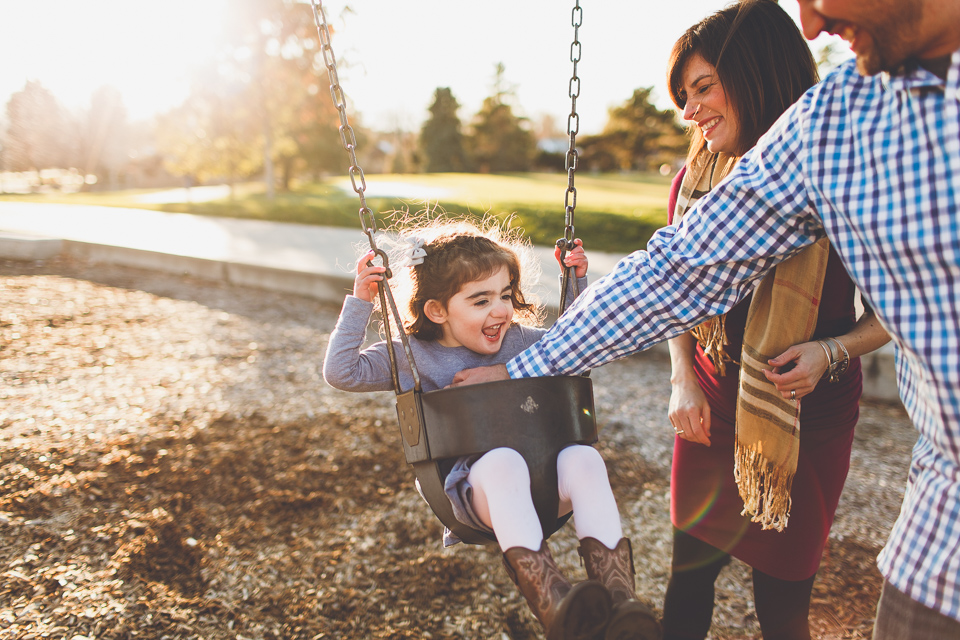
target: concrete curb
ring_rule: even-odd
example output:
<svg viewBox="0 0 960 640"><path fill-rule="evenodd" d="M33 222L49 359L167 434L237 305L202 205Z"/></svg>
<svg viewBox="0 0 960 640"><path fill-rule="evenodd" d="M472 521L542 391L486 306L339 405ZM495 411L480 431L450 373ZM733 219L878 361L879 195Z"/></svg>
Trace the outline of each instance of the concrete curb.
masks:
<svg viewBox="0 0 960 640"><path fill-rule="evenodd" d="M226 281L226 271L223 263L215 260L136 249L70 240L63 240L63 255L99 263L103 263L190 276L213 281Z"/></svg>
<svg viewBox="0 0 960 640"><path fill-rule="evenodd" d="M257 265L209 259L69 240L60 241L63 255L91 261L195 277L208 280L305 296L338 304L353 287L353 278L335 276ZM0 243L0 257L7 257L2 251L4 247Z"/></svg>
<svg viewBox="0 0 960 640"><path fill-rule="evenodd" d="M60 254L63 249L63 243L60 239L10 234L3 233L0 237L0 258L22 261L46 260Z"/></svg>
<svg viewBox="0 0 960 640"><path fill-rule="evenodd" d="M236 263L225 263L227 282L243 286L284 292L340 304L346 295L353 291L354 282L353 278L335 276L261 266Z"/></svg>

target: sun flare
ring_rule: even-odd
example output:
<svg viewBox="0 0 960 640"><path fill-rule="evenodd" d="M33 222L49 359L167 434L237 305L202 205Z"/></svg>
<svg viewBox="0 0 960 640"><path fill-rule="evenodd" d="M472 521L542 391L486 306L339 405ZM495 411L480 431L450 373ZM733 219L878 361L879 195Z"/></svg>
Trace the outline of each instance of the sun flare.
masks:
<svg viewBox="0 0 960 640"><path fill-rule="evenodd" d="M194 71L213 56L218 44L224 13L228 7L226 0L166 0L160 4L126 0L89 0L82 3L56 3L56 11L50 11L50 3L14 2L5 6L5 14L17 28L3 29L8 46L14 45L20 52L17 65L20 77L9 74L5 82L20 84L0 88L10 92L22 89L27 79L40 81L70 108L87 107L92 94L99 86L110 85L120 91L130 117L143 118L178 104L187 94Z"/></svg>

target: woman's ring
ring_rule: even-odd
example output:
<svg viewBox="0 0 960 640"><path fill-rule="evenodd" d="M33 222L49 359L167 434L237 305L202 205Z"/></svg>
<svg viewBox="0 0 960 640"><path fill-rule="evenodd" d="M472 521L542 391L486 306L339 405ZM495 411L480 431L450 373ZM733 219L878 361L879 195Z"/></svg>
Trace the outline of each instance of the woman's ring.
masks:
<svg viewBox="0 0 960 640"><path fill-rule="evenodd" d="M682 435L684 432L684 430L680 429L682 430L675 430L675 433L678 435Z"/></svg>
<svg viewBox="0 0 960 640"><path fill-rule="evenodd" d="M791 390L791 396L790 396L792 400L796 400L796 390Z"/></svg>

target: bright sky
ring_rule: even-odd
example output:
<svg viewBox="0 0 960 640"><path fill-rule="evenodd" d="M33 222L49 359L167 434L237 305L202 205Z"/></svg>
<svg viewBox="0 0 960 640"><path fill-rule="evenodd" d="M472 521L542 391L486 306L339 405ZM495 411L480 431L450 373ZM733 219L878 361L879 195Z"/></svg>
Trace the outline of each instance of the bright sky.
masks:
<svg viewBox="0 0 960 640"><path fill-rule="evenodd" d="M564 130L570 107L568 85L572 69L570 58L572 0L488 0L482 3L451 0L326 0L323 4L335 33L332 40L344 92L367 126L419 130L436 87L449 87L462 106L461 118L468 119L491 93L496 62L505 63L505 79L514 87L524 114L533 118L550 113ZM229 10L229 0L0 0L0 103L5 105L11 93L22 89L27 79L38 80L70 108L87 107L92 91L106 83L119 88L131 119L143 119L179 104L188 93L192 69L214 52L223 10ZM693 23L728 4L728 0L686 0L682 2L624 2L580 0L582 9L579 113L581 134L601 131L609 108L624 102L636 88L653 86L658 106L668 108L664 80L667 55L674 41ZM783 7L797 20L797 2L783 0ZM825 42L820 39L812 45L816 52Z"/></svg>

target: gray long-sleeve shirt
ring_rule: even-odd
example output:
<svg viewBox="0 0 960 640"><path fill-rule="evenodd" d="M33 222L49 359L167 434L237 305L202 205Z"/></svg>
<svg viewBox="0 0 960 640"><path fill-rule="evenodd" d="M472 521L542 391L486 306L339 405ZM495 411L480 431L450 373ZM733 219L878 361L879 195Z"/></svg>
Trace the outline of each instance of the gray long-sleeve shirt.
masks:
<svg viewBox="0 0 960 640"><path fill-rule="evenodd" d="M392 390L393 386L387 341L380 341L361 351L374 305L349 294L345 301L336 325L330 337L323 367L323 376L327 383L338 389L357 392ZM507 331L500 349L496 354L479 354L465 347L445 347L437 341L426 341L410 336L409 342L420 377L423 392L442 389L451 383L455 374L464 369L505 363L538 341L547 330L513 323ZM394 338L402 392L414 387L412 372L399 338ZM587 277L577 279L578 290L582 292L587 286ZM568 290L568 303L573 301L572 281Z"/></svg>
<svg viewBox="0 0 960 640"><path fill-rule="evenodd" d="M392 390L393 386L387 341L380 341L361 351L374 305L351 295L346 297L339 319L329 341L323 368L323 375L328 384L341 390L358 392ZM514 324L507 329L500 351L494 354L479 354L465 347L445 347L435 340L427 341L410 336L409 342L421 379L422 390L429 391L443 388L451 383L455 374L463 369L504 363L536 342L547 330ZM408 391L414 387L412 373L399 338L394 338L402 391Z"/></svg>

